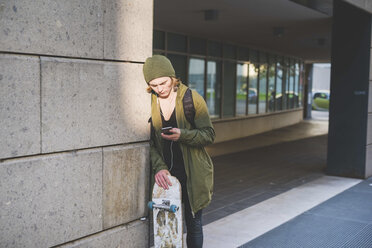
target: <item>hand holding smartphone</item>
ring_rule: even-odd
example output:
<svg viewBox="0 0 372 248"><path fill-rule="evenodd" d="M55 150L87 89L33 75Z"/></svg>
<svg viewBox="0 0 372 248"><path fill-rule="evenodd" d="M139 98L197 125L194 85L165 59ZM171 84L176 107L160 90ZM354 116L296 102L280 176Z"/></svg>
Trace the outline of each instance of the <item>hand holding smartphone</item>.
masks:
<svg viewBox="0 0 372 248"><path fill-rule="evenodd" d="M173 133L169 131L174 127L165 127L161 129L161 132L166 135L172 135Z"/></svg>

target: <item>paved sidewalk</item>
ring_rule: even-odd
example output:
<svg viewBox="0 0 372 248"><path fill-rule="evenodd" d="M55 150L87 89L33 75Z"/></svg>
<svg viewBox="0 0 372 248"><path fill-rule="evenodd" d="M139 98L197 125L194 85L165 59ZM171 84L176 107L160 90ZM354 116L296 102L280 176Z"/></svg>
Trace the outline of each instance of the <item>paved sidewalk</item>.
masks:
<svg viewBox="0 0 372 248"><path fill-rule="evenodd" d="M223 248L235 247L270 248L276 247L281 248L355 247L372 248L372 178L365 180L328 176L324 172L326 161L328 121L305 121L297 125L288 128L250 137L245 141L232 144L233 147L245 147L244 151L213 157L215 165L215 193L212 203L204 212L204 247ZM254 147L255 142L259 147Z"/></svg>
<svg viewBox="0 0 372 248"><path fill-rule="evenodd" d="M324 176L323 177L293 189L248 208L211 223L204 227L205 243L205 248L233 248L245 245L242 247L267 248L279 247L282 248L296 248L309 247L318 248L331 246L302 246L307 243L305 239L300 245L294 246L293 244L300 241L298 237L304 238L310 231L313 235L318 231L310 225L302 224L302 229L293 227L289 223L289 229L286 222L330 198L349 188L361 180L354 179ZM246 243L257 237L260 237L250 243ZM273 229L275 230L265 234L263 234ZM274 229L280 225L277 231ZM285 241L293 241L287 243ZM308 239L313 237L306 237Z"/></svg>
<svg viewBox="0 0 372 248"><path fill-rule="evenodd" d="M304 121L299 124L246 138L228 142L224 142L226 149L233 150L231 147L238 147L245 150L239 152L213 157L215 172L215 182L213 199L210 205L203 211L203 221L204 225L244 209L296 187L309 182L323 176L326 163L327 137L328 122L310 121Z"/></svg>
<svg viewBox="0 0 372 248"><path fill-rule="evenodd" d="M253 240L240 247L243 248L269 248L273 247L282 248L316 248L320 247L339 248L372 248L372 177L354 186L291 220Z"/></svg>

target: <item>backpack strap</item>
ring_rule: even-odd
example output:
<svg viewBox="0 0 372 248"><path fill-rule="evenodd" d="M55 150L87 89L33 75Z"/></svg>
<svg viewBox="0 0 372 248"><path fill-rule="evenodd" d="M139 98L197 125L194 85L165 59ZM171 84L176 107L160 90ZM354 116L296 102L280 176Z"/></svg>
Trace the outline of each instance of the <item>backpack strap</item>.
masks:
<svg viewBox="0 0 372 248"><path fill-rule="evenodd" d="M194 130L195 126L196 128L194 120L195 118L195 109L192 96L192 92L189 88L188 87L183 98L183 106L184 112L186 119L191 125Z"/></svg>

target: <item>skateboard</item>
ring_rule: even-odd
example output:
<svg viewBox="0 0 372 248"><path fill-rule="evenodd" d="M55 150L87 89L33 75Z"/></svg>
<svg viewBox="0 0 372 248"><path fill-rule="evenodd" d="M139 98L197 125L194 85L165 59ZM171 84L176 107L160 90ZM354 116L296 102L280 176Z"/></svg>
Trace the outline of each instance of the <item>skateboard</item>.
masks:
<svg viewBox="0 0 372 248"><path fill-rule="evenodd" d="M182 211L182 207L181 186L179 182L176 178L172 176L168 176L172 184L167 191L162 188L155 183L153 188L152 199L148 204L149 209L153 210L154 243L155 248L183 248L183 234Z"/></svg>

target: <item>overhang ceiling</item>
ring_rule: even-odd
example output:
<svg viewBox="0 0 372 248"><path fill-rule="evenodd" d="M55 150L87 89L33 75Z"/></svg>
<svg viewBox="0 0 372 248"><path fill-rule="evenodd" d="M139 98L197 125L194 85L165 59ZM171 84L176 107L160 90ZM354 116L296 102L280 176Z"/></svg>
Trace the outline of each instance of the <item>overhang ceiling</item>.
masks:
<svg viewBox="0 0 372 248"><path fill-rule="evenodd" d="M330 57L331 33L332 17L327 14L309 6L302 5L301 1L278 0L168 0L154 0L154 28L156 29L179 33L237 44L301 58L308 62L330 62ZM217 10L217 20L205 20L205 10ZM283 28L284 31L281 37L274 35L274 28ZM323 2L331 2L331 0L323 0Z"/></svg>

